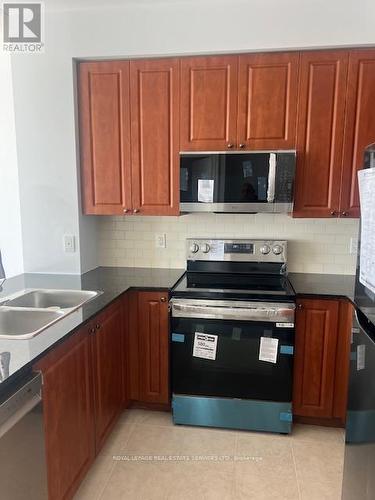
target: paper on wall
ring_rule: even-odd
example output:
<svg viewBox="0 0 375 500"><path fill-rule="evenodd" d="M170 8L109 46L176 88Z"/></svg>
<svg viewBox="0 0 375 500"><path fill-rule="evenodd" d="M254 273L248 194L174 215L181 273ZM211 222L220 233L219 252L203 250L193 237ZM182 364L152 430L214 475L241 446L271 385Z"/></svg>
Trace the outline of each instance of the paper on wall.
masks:
<svg viewBox="0 0 375 500"><path fill-rule="evenodd" d="M198 201L201 202L208 203L212 203L213 201L214 187L214 180L206 179L198 179Z"/></svg>
<svg viewBox="0 0 375 500"><path fill-rule="evenodd" d="M278 345L279 339L268 337L260 337L259 360L264 361L274 363L277 361Z"/></svg>
<svg viewBox="0 0 375 500"><path fill-rule="evenodd" d="M197 357L206 359L215 360L216 356L218 336L216 335L206 334L198 332L195 332L193 350L193 357Z"/></svg>
<svg viewBox="0 0 375 500"><path fill-rule="evenodd" d="M369 168L358 172L360 198L361 216L361 242L359 272L359 281L372 292L375 293L375 207L374 203L375 189L375 168Z"/></svg>

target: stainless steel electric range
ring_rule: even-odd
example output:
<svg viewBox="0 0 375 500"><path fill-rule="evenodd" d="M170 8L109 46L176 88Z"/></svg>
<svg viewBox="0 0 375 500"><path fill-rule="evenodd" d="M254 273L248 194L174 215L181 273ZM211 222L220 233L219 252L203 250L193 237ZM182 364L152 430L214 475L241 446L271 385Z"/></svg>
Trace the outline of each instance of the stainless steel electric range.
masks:
<svg viewBox="0 0 375 500"><path fill-rule="evenodd" d="M290 433L292 425L292 395L295 301L294 291L287 277L287 241L199 239L188 239L187 244L187 271L171 292L170 308L171 312L172 401L174 423L179 424L257 430Z"/></svg>

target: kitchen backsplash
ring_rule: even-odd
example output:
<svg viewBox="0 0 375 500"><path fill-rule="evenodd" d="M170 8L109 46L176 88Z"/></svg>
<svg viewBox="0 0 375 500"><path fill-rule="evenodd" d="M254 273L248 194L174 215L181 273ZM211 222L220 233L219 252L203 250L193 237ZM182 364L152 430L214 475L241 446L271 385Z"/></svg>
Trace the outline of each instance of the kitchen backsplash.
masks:
<svg viewBox="0 0 375 500"><path fill-rule="evenodd" d="M185 268L185 238L190 237L206 237L278 239L288 239L288 267L291 272L330 273L341 274L355 274L356 255L350 253L351 239L357 240L359 223L356 219L294 219L286 215L254 214L191 214L178 217L104 217L99 219L99 261L102 266L168 267L177 268ZM166 233L166 248L156 248L156 236Z"/></svg>

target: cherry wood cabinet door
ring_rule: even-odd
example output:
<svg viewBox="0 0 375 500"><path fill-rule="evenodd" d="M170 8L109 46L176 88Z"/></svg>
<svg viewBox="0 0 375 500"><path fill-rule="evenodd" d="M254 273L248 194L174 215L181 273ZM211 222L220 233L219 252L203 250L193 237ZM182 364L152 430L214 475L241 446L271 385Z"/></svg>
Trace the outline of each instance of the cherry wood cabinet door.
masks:
<svg viewBox="0 0 375 500"><path fill-rule="evenodd" d="M80 136L82 191L83 213L88 214L110 215L115 214L123 214L125 209L131 210L130 151L130 113L129 90L129 61L81 62L78 69L79 83L78 89L80 120Z"/></svg>
<svg viewBox="0 0 375 500"><path fill-rule="evenodd" d="M297 168L295 186L295 192L294 217L335 217L339 215L341 183L343 138L348 56L347 51L318 51L301 53L300 78L300 90L297 131Z"/></svg>
<svg viewBox="0 0 375 500"><path fill-rule="evenodd" d="M209 56L205 57L191 57L181 58L181 92L180 151L189 151L196 150L200 151L225 150L229 148L236 148L236 141L238 62L238 56Z"/></svg>
<svg viewBox="0 0 375 500"><path fill-rule="evenodd" d="M359 217L359 196L357 176L357 171L363 167L363 156L365 147L375 142L375 115L374 111L375 103L375 50L362 49L350 52L349 63L346 120L344 146L343 170L341 204L341 214L351 217Z"/></svg>
<svg viewBox="0 0 375 500"><path fill-rule="evenodd" d="M238 112L237 143L240 148L259 149L294 149L296 141L296 122L298 91L298 82L299 56L298 52L274 53L240 55L239 60L239 78L238 87L239 101Z"/></svg>
<svg viewBox="0 0 375 500"><path fill-rule="evenodd" d="M179 60L172 58L167 59L135 60L130 62L131 109L132 198L133 213L142 215L179 215L179 77Z"/></svg>
<svg viewBox="0 0 375 500"><path fill-rule="evenodd" d="M117 301L92 321L96 332L92 335L94 386L95 419L96 441L96 453L100 450L123 408L124 393L123 388L123 377L124 361L123 352L124 348L123 327L123 311L121 301Z"/></svg>
<svg viewBox="0 0 375 500"><path fill-rule="evenodd" d="M333 408L335 381L336 349L338 333L339 301L335 300L311 299L298 299L297 304L296 331L295 348L293 402L293 413L298 416L311 417L320 417L333 418Z"/></svg>
<svg viewBox="0 0 375 500"><path fill-rule="evenodd" d="M168 313L168 292L138 292L138 325L139 347L139 397L141 402L148 403L155 403L168 404L169 400L169 336Z"/></svg>
<svg viewBox="0 0 375 500"><path fill-rule="evenodd" d="M43 371L43 398L49 498L55 500L71 499L92 463L95 455L94 419L93 400L91 381L91 367L90 340L87 325L60 345L55 348L37 363L34 369Z"/></svg>

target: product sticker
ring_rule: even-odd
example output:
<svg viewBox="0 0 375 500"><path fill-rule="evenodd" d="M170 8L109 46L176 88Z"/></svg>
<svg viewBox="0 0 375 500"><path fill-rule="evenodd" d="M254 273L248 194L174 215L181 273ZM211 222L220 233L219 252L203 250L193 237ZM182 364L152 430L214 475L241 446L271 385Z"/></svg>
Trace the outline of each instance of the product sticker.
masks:
<svg viewBox="0 0 375 500"><path fill-rule="evenodd" d="M294 327L294 323L278 322L276 323L276 327L285 328L292 328Z"/></svg>
<svg viewBox="0 0 375 500"><path fill-rule="evenodd" d="M216 241L212 240L210 244L210 251L208 255L208 259L216 261L223 260L224 256L224 242L222 241Z"/></svg>
<svg viewBox="0 0 375 500"><path fill-rule="evenodd" d="M365 345L358 345L357 348L357 371L361 370L365 368Z"/></svg>
<svg viewBox="0 0 375 500"><path fill-rule="evenodd" d="M278 345L279 339L272 338L268 337L260 337L259 360L264 361L274 363L277 361Z"/></svg>
<svg viewBox="0 0 375 500"><path fill-rule="evenodd" d="M206 334L198 332L195 332L194 342L193 349L193 357L203 358L206 359L215 360L216 356L218 336L216 335Z"/></svg>
<svg viewBox="0 0 375 500"><path fill-rule="evenodd" d="M213 201L214 187L214 180L204 179L198 179L198 200L199 202L208 203L212 203Z"/></svg>
<svg viewBox="0 0 375 500"><path fill-rule="evenodd" d="M253 175L253 171L252 162L249 160L242 162L243 170L243 174L244 178L252 177Z"/></svg>

